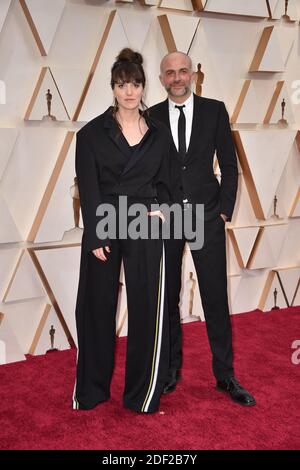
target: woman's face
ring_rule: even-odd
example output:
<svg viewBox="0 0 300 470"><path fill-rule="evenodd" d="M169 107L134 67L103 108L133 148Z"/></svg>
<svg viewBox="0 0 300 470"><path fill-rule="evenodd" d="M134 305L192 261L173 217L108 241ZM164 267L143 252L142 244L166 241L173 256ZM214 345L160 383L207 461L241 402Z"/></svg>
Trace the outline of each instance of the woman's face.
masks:
<svg viewBox="0 0 300 470"><path fill-rule="evenodd" d="M141 83L131 82L121 82L115 83L113 91L114 96L117 100L119 107L127 110L131 110L139 107L142 98L143 92L143 87Z"/></svg>

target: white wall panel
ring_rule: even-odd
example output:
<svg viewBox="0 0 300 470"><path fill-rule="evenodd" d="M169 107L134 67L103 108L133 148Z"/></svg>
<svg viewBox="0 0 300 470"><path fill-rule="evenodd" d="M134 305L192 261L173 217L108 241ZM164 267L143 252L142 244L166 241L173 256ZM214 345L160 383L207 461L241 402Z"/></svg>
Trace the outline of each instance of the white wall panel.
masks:
<svg viewBox="0 0 300 470"><path fill-rule="evenodd" d="M300 287L296 293L298 272L300 265L300 145L294 140L300 128L300 37L299 32L300 0L290 0L288 12L293 22L282 19L284 1L269 0L273 21L268 19L267 1L263 0L211 0L203 2L207 11L195 13L191 0L149 0L146 7L136 1L36 0L25 0L30 16L26 15L19 1L1 0L0 5L0 82L7 95L1 97L0 116L0 290L2 303L0 307L0 362L24 360L29 348L33 354L44 354L50 346L49 328L55 324L55 346L62 350L69 347L63 319L76 342L75 310L78 282L82 228L75 228L70 189L74 182L75 139L71 137L85 122L102 113L113 101L109 70L122 47L130 46L143 54L147 83L144 102L149 106L166 98L166 93L159 80L160 62L172 43L180 50L189 51L195 72L200 62L204 74L202 96L224 101L232 121L239 159L239 184L236 204L226 240L229 303L232 314L250 311L263 304L264 311L272 307L275 286L278 291L278 304L285 306L285 294L290 302L300 303ZM183 260L180 311L182 322L205 320L196 273L190 253L187 249ZM117 309L117 333L122 336L127 334L127 312L125 279L122 271L120 281L120 296ZM49 86L52 95L52 113L58 118L57 122L39 122L47 112L45 94ZM286 100L285 115L289 126L280 129L276 124L281 115L281 100ZM172 41L168 40L157 17L167 15ZM28 248L46 243L46 249L34 251L30 260ZM37 87L42 68L49 70L43 82ZM277 217L273 216L275 194L277 198ZM214 171L220 181L220 169L216 163ZM258 66L248 72L254 58ZM29 109L29 121L23 121ZM23 249L23 261L17 263Z"/></svg>

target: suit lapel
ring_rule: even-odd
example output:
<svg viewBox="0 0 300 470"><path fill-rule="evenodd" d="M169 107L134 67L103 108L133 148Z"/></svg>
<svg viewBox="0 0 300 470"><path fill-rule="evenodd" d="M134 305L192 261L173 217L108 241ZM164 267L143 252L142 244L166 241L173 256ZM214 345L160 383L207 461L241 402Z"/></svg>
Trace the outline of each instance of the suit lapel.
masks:
<svg viewBox="0 0 300 470"><path fill-rule="evenodd" d="M136 165L147 151L153 142L155 138L156 126L151 119L145 114L145 119L149 128L141 140L137 148L132 152L129 145L114 119L111 112L113 108L109 108L105 119L105 123L104 127L108 129L108 134L111 139L118 148L122 154L126 157L126 163L123 169L121 176L125 174Z"/></svg>
<svg viewBox="0 0 300 470"><path fill-rule="evenodd" d="M193 153L194 149L195 151L199 145L199 141L201 141L202 137L203 128L204 110L203 105L202 107L203 102L202 98L194 94L193 95L194 99L193 108L193 113L192 126L190 140L188 149L186 154L184 158L184 162L188 161Z"/></svg>
<svg viewBox="0 0 300 470"><path fill-rule="evenodd" d="M107 130L110 138L120 151L126 158L127 159L129 159L131 155L131 152L129 147L121 131L115 121L112 115L112 109L110 106L106 112L105 121L104 126Z"/></svg>
<svg viewBox="0 0 300 470"><path fill-rule="evenodd" d="M147 150L148 150L152 143L154 139L154 135L153 130L149 128L148 130L142 139L138 146L132 154L125 167L123 170L122 175L126 174L128 171L136 165L138 161L140 161L143 156Z"/></svg>
<svg viewBox="0 0 300 470"><path fill-rule="evenodd" d="M169 106L168 97L167 99L159 104L159 120L162 122L170 129L169 109Z"/></svg>
<svg viewBox="0 0 300 470"><path fill-rule="evenodd" d="M193 97L194 101L193 106L193 115L191 135L188 149L186 154L183 160L177 149L173 139L172 138L173 146L173 150L176 156L180 163L188 161L193 153L196 149L199 144L199 139L202 137L203 125L202 125L204 117L203 106L203 99L193 93ZM168 98L161 103L161 107L159 111L159 119L166 124L171 131L170 121L169 116L169 103Z"/></svg>

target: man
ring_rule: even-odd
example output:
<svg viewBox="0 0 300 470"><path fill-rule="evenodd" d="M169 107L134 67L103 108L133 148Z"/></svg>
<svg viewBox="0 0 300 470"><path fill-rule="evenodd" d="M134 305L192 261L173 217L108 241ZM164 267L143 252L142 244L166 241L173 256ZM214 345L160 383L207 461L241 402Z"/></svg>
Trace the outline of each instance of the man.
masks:
<svg viewBox="0 0 300 470"><path fill-rule="evenodd" d="M191 92L191 85L196 77L190 58L182 52L173 52L165 56L161 63L160 81L168 93L168 99L150 108L150 114L165 123L171 131L174 142L172 153L172 181L173 201L182 205L183 210L197 204L204 204L204 243L202 248L191 250L199 285L209 341L212 353L212 366L216 381L216 389L226 393L237 403L247 406L256 405L255 399L239 383L234 376L232 344L232 335L227 294L226 256L225 233L225 222L230 220L233 212L236 196L238 176L236 158L227 111L223 102L197 96ZM181 283L181 271L183 251L186 240L184 236L180 239L171 238L165 241L170 323L170 354L169 377L163 392L168 393L174 390L181 376L182 356L182 343L179 306ZM222 176L220 185L213 172L213 159L216 151Z"/></svg>

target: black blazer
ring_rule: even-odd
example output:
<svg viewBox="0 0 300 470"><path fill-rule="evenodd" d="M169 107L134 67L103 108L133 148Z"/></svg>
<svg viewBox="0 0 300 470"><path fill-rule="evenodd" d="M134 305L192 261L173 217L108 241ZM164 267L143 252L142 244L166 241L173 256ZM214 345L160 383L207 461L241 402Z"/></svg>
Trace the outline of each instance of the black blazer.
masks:
<svg viewBox="0 0 300 470"><path fill-rule="evenodd" d="M184 161L178 152L172 138L171 159L171 185L174 202L181 202L185 196L191 202L205 204L204 210L205 220L213 219L221 213L225 213L230 221L233 212L236 196L238 179L237 160L227 111L223 102L194 95L194 104L191 139ZM149 108L150 115L160 120L170 129L168 98L166 100ZM220 185L213 172L213 159L216 151L222 176Z"/></svg>
<svg viewBox="0 0 300 470"><path fill-rule="evenodd" d="M144 115L149 128L137 148L133 153L127 141L117 125L112 115L112 106L102 114L95 118L78 131L76 135L76 149L75 164L84 228L82 246L87 252L109 244L109 240L100 240L96 233L96 226L100 218L96 214L96 210L99 204L109 201L110 196L126 195L138 199L145 198L151 200L155 199L159 204L170 201L170 148L172 144L170 132L162 123L151 117Z"/></svg>

